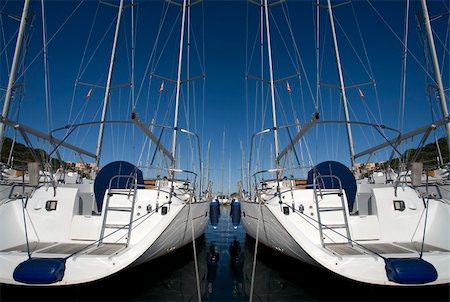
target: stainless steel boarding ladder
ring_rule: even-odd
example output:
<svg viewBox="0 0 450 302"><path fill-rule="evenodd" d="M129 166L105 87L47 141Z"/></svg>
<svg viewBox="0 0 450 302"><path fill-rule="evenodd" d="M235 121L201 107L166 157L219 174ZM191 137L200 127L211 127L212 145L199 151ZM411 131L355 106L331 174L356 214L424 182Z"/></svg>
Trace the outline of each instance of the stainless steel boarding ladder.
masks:
<svg viewBox="0 0 450 302"><path fill-rule="evenodd" d="M352 246L352 242L349 228L348 221L345 209L345 201L341 181L337 176L333 175L315 175L313 182L314 196L316 204L318 221L319 226L319 230L322 246L346 243L350 246ZM333 232L341 234L334 229L345 229L346 233L345 242L324 242L324 230L330 230ZM343 218L341 223L327 223L322 221L321 213L326 212L331 212L334 211L341 211ZM320 206L320 200L322 200L324 195L336 195L340 197L341 204L338 206ZM324 179L336 180L340 187L336 189L332 188L333 189L322 188L325 184ZM344 239L344 236L341 237Z"/></svg>
<svg viewBox="0 0 450 302"><path fill-rule="evenodd" d="M133 216L134 212L134 208L137 192L137 180L135 176L125 175L116 175L110 179L108 190L106 191L107 195L105 209L101 231L100 238L98 242L99 246L106 243L123 244L124 248L128 247L130 241L131 235ZM127 230L126 242L104 242L105 230L115 230L110 232L106 235L107 237L111 236L115 233L117 233L121 230ZM126 223L109 222L108 218L108 214L111 212L129 212L129 221ZM111 187L114 180L118 180L122 178L126 178L130 181L132 185L127 189L112 189ZM113 205L110 205L111 197L114 196L120 196L118 195L126 196L130 203L124 204L119 203L115 205L113 200Z"/></svg>

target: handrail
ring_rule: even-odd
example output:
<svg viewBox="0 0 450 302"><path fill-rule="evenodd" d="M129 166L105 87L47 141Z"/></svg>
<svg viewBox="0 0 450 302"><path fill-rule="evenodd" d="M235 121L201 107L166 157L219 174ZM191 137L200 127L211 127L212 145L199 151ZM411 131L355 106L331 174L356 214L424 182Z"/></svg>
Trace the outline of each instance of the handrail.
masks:
<svg viewBox="0 0 450 302"><path fill-rule="evenodd" d="M310 128L314 126L314 124L318 122L319 120L319 112L315 112L312 117L310 121L305 124L304 126L297 134L280 153L276 159L278 162L292 149L293 149L295 144L307 133Z"/></svg>
<svg viewBox="0 0 450 302"><path fill-rule="evenodd" d="M397 147L401 140L402 136L399 130L380 124L375 124L366 122L352 121L328 120L323 120L319 121L318 118L319 113L316 112L311 120L301 129L297 133L294 138L291 138L290 141L277 158L278 161L289 152L293 147L313 126L321 124L351 124L363 126L368 126L374 128L381 136L385 141L385 143L378 145L383 147L390 146L397 154L401 155ZM250 153L248 164L248 175L254 175L266 172L282 172L288 169L275 169L263 170L251 173L254 144L256 136L264 135L274 130L273 128L268 128L253 134L251 138ZM383 130L391 131L397 133L396 138L390 140L384 135ZM302 126L298 123L277 127L278 130L282 129L286 129L297 126ZM369 152L363 151L366 153L361 152L355 155L355 158L376 151L371 148ZM437 126L442 125L443 121L447 121L450 117L448 117L431 124ZM252 192L252 184L249 176L248 185L248 191Z"/></svg>
<svg viewBox="0 0 450 302"><path fill-rule="evenodd" d="M156 142L154 141L155 137L149 136L149 132L153 134L148 128L150 126L156 127L164 129L169 129L181 132L190 136L195 136L197 144L200 175L202 172L202 164L201 157L200 140L197 134L191 131L179 127L175 129L173 126L169 126L155 123L146 123L139 121L137 115L134 111L131 118L134 120L132 121L121 120L105 121L96 121L79 123L75 124L71 124L51 130L47 136L49 140L55 142L54 147L50 154L52 154L61 146L66 146L71 145L65 142L75 129L80 127L87 126L103 124L134 124L138 126L153 142L157 144L157 148L162 150L166 150L167 152L163 151L164 155L168 156L169 154L169 159L175 160L163 145L160 143L158 138L156 138ZM54 136L56 132L64 131L68 131L62 139L56 139ZM83 150L85 152L81 153L92 157L93 154ZM199 177L200 189L200 193L202 190L202 184L201 177ZM166 171L171 171L171 168L167 168ZM149 131L144 131L145 128ZM77 148L81 150L83 149ZM172 170L176 172L176 170Z"/></svg>
<svg viewBox="0 0 450 302"><path fill-rule="evenodd" d="M339 190L343 191L341 179L335 175L317 175L315 172L314 174L314 190L316 190L316 181L319 181L320 179L329 178L336 179L338 182L339 186ZM326 187L322 188L320 183L319 182L318 186L321 197L322 195L322 189L327 189L325 188ZM322 181L322 185L325 186L325 185Z"/></svg>
<svg viewBox="0 0 450 302"><path fill-rule="evenodd" d="M115 179L126 178L131 179L132 181L130 188L125 188L128 189L129 189L130 193L128 194L131 195L131 189L137 190L137 177L133 175L116 175L110 178L112 179L109 180L108 191L112 190L111 189L112 183ZM127 187L129 183L127 180Z"/></svg>

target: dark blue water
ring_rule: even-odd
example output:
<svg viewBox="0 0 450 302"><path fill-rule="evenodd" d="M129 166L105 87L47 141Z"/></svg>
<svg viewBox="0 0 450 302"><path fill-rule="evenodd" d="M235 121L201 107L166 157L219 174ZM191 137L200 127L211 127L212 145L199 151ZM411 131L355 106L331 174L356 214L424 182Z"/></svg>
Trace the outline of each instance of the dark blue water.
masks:
<svg viewBox="0 0 450 302"><path fill-rule="evenodd" d="M193 246L189 245L169 255L143 265L125 271L104 280L87 285L58 288L28 288L4 285L0 287L0 301L198 301L197 284L193 253ZM424 288L386 288L365 285L346 280L327 271L309 266L259 245L257 258L253 301L449 301L450 291L449 286L436 286ZM222 207L220 220L217 229L209 226L204 236L196 242L201 301L248 301L249 297L255 245L255 241L246 236L241 226L234 230L229 214L229 207ZM239 247L230 249L233 240L239 241Z"/></svg>

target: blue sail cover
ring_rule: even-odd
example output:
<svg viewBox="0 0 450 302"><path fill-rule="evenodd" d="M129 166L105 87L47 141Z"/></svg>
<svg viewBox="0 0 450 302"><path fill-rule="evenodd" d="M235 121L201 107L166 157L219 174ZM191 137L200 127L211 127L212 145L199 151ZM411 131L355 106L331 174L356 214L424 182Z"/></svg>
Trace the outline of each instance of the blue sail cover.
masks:
<svg viewBox="0 0 450 302"><path fill-rule="evenodd" d="M30 284L51 284L62 280L65 270L65 265L66 259L62 258L30 258L23 262L18 265L15 269L13 275L14 280L21 283Z"/></svg>
<svg viewBox="0 0 450 302"><path fill-rule="evenodd" d="M101 169L97 175L95 179L94 186L94 192L98 211L102 211L102 206L104 195L109 186L110 182L113 177L118 175L127 176L133 176L137 178L137 184L144 184L142 171L132 164L128 162L122 161L116 161L108 164ZM133 184L133 179L126 177L119 177L121 178L116 178L112 181L111 186L112 189L125 189L132 188Z"/></svg>
<svg viewBox="0 0 450 302"><path fill-rule="evenodd" d="M314 171L318 176L333 175L337 177L341 180L342 189L346 192L349 211L352 212L356 194L357 188L356 180L353 174L346 166L341 163L334 161L326 161L317 165L311 169L308 173L308 177L307 182L309 186L313 184ZM339 189L339 182L334 178L327 177L320 179L320 188L333 189Z"/></svg>

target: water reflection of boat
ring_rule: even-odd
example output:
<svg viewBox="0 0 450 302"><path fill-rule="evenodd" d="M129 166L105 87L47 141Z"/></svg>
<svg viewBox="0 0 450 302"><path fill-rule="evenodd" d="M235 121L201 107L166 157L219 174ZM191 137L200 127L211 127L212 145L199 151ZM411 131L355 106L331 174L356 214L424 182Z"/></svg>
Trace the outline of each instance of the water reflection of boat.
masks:
<svg viewBox="0 0 450 302"><path fill-rule="evenodd" d="M235 299L239 300L244 298L245 296L243 283L244 279L243 269L245 257L242 251L240 243L235 236L230 245L229 250L230 259L229 262L229 266L233 289L232 290L232 294Z"/></svg>
<svg viewBox="0 0 450 302"><path fill-rule="evenodd" d="M207 280L208 294L211 294L213 290L213 284L216 278L218 265L219 265L220 258L220 254L217 249L214 241L213 240L210 244L208 253L207 258Z"/></svg>
<svg viewBox="0 0 450 302"><path fill-rule="evenodd" d="M150 288L136 300L143 301L194 301L198 300L197 292L196 275L194 262L192 258L192 249L186 249L182 254L176 255L177 260L171 257L166 259L170 261L179 261L187 258L191 260L187 261L183 261L182 266L171 272L165 272L169 274L169 276ZM200 291L202 298L206 296L207 284L207 276L209 271L209 267L206 260L208 256L208 249L204 240L200 240L198 246L198 252L197 256L198 260L199 280Z"/></svg>
<svg viewBox="0 0 450 302"><path fill-rule="evenodd" d="M296 263L292 263L292 258L283 256L287 261L283 264L277 261L273 261L273 252L263 247L261 251L258 251L258 258L256 266L254 287L253 290L253 299L257 301L270 301L274 300L283 301L287 300L304 301L314 301L315 299L304 291L303 291L301 287L296 286L291 282L282 277L278 270L275 270L272 266L289 268L287 269L292 271L292 265L290 264L296 265ZM242 274L243 290L247 297L249 296L251 288L251 281L253 264L254 248L254 240L249 238L246 242L242 253L242 257L247 260L242 263ZM303 272L297 271L297 275L303 275Z"/></svg>

